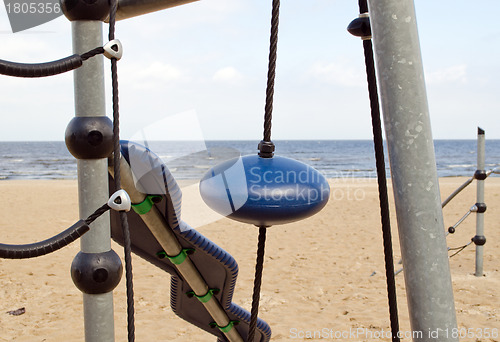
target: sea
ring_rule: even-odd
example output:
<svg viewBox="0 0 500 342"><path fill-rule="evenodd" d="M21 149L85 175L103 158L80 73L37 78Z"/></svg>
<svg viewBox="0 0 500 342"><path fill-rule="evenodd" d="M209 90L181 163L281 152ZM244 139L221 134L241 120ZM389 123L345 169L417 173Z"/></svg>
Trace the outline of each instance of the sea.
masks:
<svg viewBox="0 0 500 342"><path fill-rule="evenodd" d="M276 146L276 154L298 160L315 168L329 178L376 178L375 160L373 142L369 140L279 140L274 142ZM47 142L26 142L0 142L0 180L25 179L77 179L76 160L68 151L63 141ZM199 179L212 167L223 161L237 156L256 153L258 141L152 141L154 142L139 142L147 146L161 158L177 179ZM472 176L477 167L477 144L475 140L436 140L434 144L435 148L437 173L439 177ZM500 140L487 140L485 153L486 157L486 171L500 166ZM387 175L390 176L389 163L386 150L386 161Z"/></svg>

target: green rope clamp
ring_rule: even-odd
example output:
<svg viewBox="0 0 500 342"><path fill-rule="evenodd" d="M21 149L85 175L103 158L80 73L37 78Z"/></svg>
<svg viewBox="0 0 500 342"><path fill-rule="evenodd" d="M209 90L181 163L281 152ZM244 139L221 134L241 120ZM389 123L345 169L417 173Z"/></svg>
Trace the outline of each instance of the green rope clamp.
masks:
<svg viewBox="0 0 500 342"><path fill-rule="evenodd" d="M192 254L196 250L189 248L185 248L184 250L183 248L179 254L175 256L171 256L167 255L165 251L161 251L155 254L160 258L162 259L164 258L168 258L173 264L178 265L182 264L186 259L188 255L188 254Z"/></svg>
<svg viewBox="0 0 500 342"><path fill-rule="evenodd" d="M162 196L156 195L147 195L143 202L135 204L131 204L133 209L137 214L142 215L148 213L152 208L154 204L162 200Z"/></svg>
<svg viewBox="0 0 500 342"><path fill-rule="evenodd" d="M186 293L189 297L195 297L202 303L207 303L211 298L212 300L213 295L215 295L221 291L218 289L209 289L205 295L200 296L196 295L194 291L190 291Z"/></svg>
<svg viewBox="0 0 500 342"><path fill-rule="evenodd" d="M221 332L226 333L230 331L233 327L239 323L239 321L230 321L226 326L222 327L218 326L218 324L214 322L209 324L212 328L214 327L217 327Z"/></svg>

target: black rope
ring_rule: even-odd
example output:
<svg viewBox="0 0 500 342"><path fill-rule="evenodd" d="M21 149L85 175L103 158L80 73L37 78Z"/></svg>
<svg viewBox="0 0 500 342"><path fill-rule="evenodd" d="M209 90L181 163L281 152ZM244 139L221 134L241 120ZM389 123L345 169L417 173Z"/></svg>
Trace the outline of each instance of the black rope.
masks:
<svg viewBox="0 0 500 342"><path fill-rule="evenodd" d="M371 39L364 39L363 44L364 52L370 102L375 153L381 218L383 237L388 300L391 325L392 337L392 342L399 342L399 325L396 290L394 270L392 242L389 205L387 192L387 188L384 153L383 140L376 80L373 51ZM359 0L359 6L360 14L368 12L367 0Z"/></svg>
<svg viewBox="0 0 500 342"><path fill-rule="evenodd" d="M134 297L133 284L132 261L130 231L126 212L120 212L120 216L124 240L124 252L126 275L127 309L127 318L128 340L130 342L135 341ZM117 59L111 58L112 93L113 113L113 132L114 154L113 158L114 164L114 173L115 191L121 190L120 161L120 150L119 127L119 107L118 84ZM115 39L115 29L117 5L117 0L111 0L110 4L109 29L108 39L111 41Z"/></svg>
<svg viewBox="0 0 500 342"><path fill-rule="evenodd" d="M78 239L90 229L83 219L79 221L64 231L48 239L38 242L18 245L4 244L0 243L0 258L9 259L23 259L39 257L56 251L68 245Z"/></svg>
<svg viewBox="0 0 500 342"><path fill-rule="evenodd" d="M456 252L448 257L451 258L455 256L461 252L467 247L472 244L473 241L470 241L470 242L462 246L452 248L448 248L448 251L451 251L456 250Z"/></svg>
<svg viewBox="0 0 500 342"><path fill-rule="evenodd" d="M278 36L279 14L280 0L273 0L271 24L270 46L268 68L265 106L264 125L263 139L259 145L260 156L263 157L268 158L272 157L275 147L271 140L272 115L273 107L274 86L276 70L277 50Z"/></svg>
<svg viewBox="0 0 500 342"><path fill-rule="evenodd" d="M274 150L274 145L271 140L272 113L273 107L274 85L276 68L278 33L280 0L273 0L272 6L271 25L270 45L265 106L264 127L263 139L259 145L259 156L266 158L272 158ZM264 260L266 234L267 228L262 225L259 229L257 256L252 301L251 316L248 335L247 342L253 342L257 325L261 286Z"/></svg>
<svg viewBox="0 0 500 342"><path fill-rule="evenodd" d="M259 229L258 246L255 273L253 292L252 300L251 317L249 327L249 331L248 335L247 342L253 342L255 334L257 324L260 295L261 286L263 269L265 249L265 245L267 228L265 226L261 226Z"/></svg>
<svg viewBox="0 0 500 342"><path fill-rule="evenodd" d="M64 231L48 239L34 243L17 245L5 244L0 243L0 258L13 259L22 259L39 257L56 251L68 245L76 240L90 230L89 225L108 210L111 208L106 204L99 208L85 220L80 220Z"/></svg>
<svg viewBox="0 0 500 342"><path fill-rule="evenodd" d="M81 59L84 61L99 54L103 54L104 52L104 48L102 47L98 47L80 55Z"/></svg>
<svg viewBox="0 0 500 342"><path fill-rule="evenodd" d="M85 218L85 222L88 226L89 225L93 222L99 217L107 211L111 209L107 203L105 204L99 208L92 214L86 219Z"/></svg>
<svg viewBox="0 0 500 342"><path fill-rule="evenodd" d="M104 53L104 47L98 47L81 55L75 54L59 60L43 63L19 63L2 60L0 60L0 74L8 76L31 78L35 78L52 76L76 69L83 65L83 61L84 61L98 54Z"/></svg>
<svg viewBox="0 0 500 342"><path fill-rule="evenodd" d="M265 113L263 141L271 142L271 134L272 118L273 104L274 86L276 66L277 54L278 31L279 19L279 12L280 0L273 0L272 16L271 23L270 49L269 56L268 73L266 93Z"/></svg>

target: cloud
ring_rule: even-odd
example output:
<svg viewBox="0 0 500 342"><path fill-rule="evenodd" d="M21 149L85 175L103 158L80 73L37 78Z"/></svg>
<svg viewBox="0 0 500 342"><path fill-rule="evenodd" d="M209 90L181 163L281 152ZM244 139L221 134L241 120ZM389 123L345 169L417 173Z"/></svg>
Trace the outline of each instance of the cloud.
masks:
<svg viewBox="0 0 500 342"><path fill-rule="evenodd" d="M178 67L160 62L154 62L146 66L143 64L123 64L119 71L125 81L129 84L133 84L136 89L150 89L154 88L160 84L164 84L168 82L178 82L182 80L186 80L186 73Z"/></svg>
<svg viewBox="0 0 500 342"><path fill-rule="evenodd" d="M214 25L219 25L238 15L243 15L245 9L248 5L246 0L212 0L210 1L195 1L161 11L151 13L144 16L135 17L130 25L134 26L134 31L138 32L142 35L151 35L156 36L158 32L162 32L167 35L179 34L193 28L203 28L203 30Z"/></svg>
<svg viewBox="0 0 500 342"><path fill-rule="evenodd" d="M333 62L335 63L316 63L312 65L308 71L309 75L318 81L343 86L351 87L360 86L364 86L366 81L362 69L356 68L340 63Z"/></svg>
<svg viewBox="0 0 500 342"><path fill-rule="evenodd" d="M425 78L427 84L435 84L454 83L458 82L463 84L467 82L467 67L465 64L461 64L430 72L425 72Z"/></svg>
<svg viewBox="0 0 500 342"><path fill-rule="evenodd" d="M212 78L215 82L225 83L233 85L241 84L243 80L243 76L236 68L229 66L230 67L225 67L220 69L215 72Z"/></svg>
<svg viewBox="0 0 500 342"><path fill-rule="evenodd" d="M366 83L365 75L362 70L350 66L346 63L332 62L334 63L316 63L312 65L308 72L308 74L318 81L347 87L362 86ZM425 74L426 83L434 85L436 84L455 83L467 83L467 65L461 64L433 71L426 71Z"/></svg>
<svg viewBox="0 0 500 342"><path fill-rule="evenodd" d="M173 141L187 141L196 142L191 145L189 152L185 152L185 155L199 151L206 150L206 148L199 118L195 110L191 109L186 111L167 116L145 127L134 133L131 139L132 140L146 145L148 141L162 141L166 140Z"/></svg>

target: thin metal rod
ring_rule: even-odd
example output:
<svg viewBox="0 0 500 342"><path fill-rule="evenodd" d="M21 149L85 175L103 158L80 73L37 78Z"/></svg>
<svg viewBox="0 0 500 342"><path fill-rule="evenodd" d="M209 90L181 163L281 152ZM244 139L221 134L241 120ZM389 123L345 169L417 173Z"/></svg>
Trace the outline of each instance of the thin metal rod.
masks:
<svg viewBox="0 0 500 342"><path fill-rule="evenodd" d="M473 212L477 212L477 206L473 205L475 206L473 206L452 226L450 227L455 229ZM448 232L446 234L447 237L450 234L449 229Z"/></svg>
<svg viewBox="0 0 500 342"><path fill-rule="evenodd" d="M369 9L377 66L379 85L391 171L401 249L405 271L405 281L410 320L412 331L422 332L423 336L419 341L459 341L455 337L445 333L457 328L455 310L439 189L434 150L417 28L414 4L412 0L369 0ZM438 336L427 336L429 331L436 331Z"/></svg>
<svg viewBox="0 0 500 342"><path fill-rule="evenodd" d="M465 182L458 188L446 199L442 202L442 206L443 208L455 197L463 190L469 185L472 183L475 178L474 176L470 178ZM498 168L497 168L486 171L486 178L489 177L493 172L493 174L497 174L499 173Z"/></svg>
<svg viewBox="0 0 500 342"><path fill-rule="evenodd" d="M74 81L75 115L79 117L94 116L105 116L105 102L103 57L100 55L88 60L84 65L74 71ZM77 160L79 204L80 217L85 218L107 201L109 196L108 191L107 159L98 159L96 160ZM114 325L113 296L111 292L103 294L83 294L85 337L86 342L93 342L114 341ZM80 54L102 45L102 23L98 21L73 21L72 25L73 51ZM91 230L81 238L81 251L85 253L100 253L109 251L111 247L109 213L106 213L94 222Z"/></svg>
<svg viewBox="0 0 500 342"><path fill-rule="evenodd" d="M454 191L450 196L443 201L441 205L443 209L454 197L455 197L469 185L472 183L475 178L471 177ZM462 218L457 224L453 226L454 228L460 224L471 212L472 208L471 208L464 218ZM395 274L396 275L400 273L403 269L404 268L400 268ZM492 172L491 170L487 172L487 176L490 176L488 175ZM399 263L401 263L403 259L400 259ZM446 236L449 234L447 232Z"/></svg>
<svg viewBox="0 0 500 342"><path fill-rule="evenodd" d="M402 266L401 268L396 271L395 271L394 275L396 276L404 270L404 269Z"/></svg>
<svg viewBox="0 0 500 342"><path fill-rule="evenodd" d="M477 170L484 171L485 167L485 133L482 129L478 128L477 143ZM475 277L482 277L484 273L483 270L483 261L484 245L476 245L475 258ZM484 185L485 181L484 179L478 179L476 183L476 197L476 203L480 204L484 204L485 189ZM484 212L477 212L476 217L476 236L484 236Z"/></svg>
<svg viewBox="0 0 500 342"><path fill-rule="evenodd" d="M167 255L173 256L177 255L182 251L182 247L178 241L174 233L169 227L165 219L154 205L151 210L147 213L140 215L141 218L150 230ZM189 285L196 295L202 296L207 294L209 287L198 270L188 256L185 261L178 265L174 265ZM147 195L136 189L131 169L126 160L122 157L120 161L122 187L130 196L132 203L142 203ZM223 327L229 324L230 320L222 306L216 297L212 297L212 299L203 304L205 308L212 317L219 327ZM236 329L232 329L224 334L230 342L244 342ZM112 167L108 170L113 174Z"/></svg>
<svg viewBox="0 0 500 342"><path fill-rule="evenodd" d="M473 182L474 178L473 176L466 181L459 187L450 195L442 202L442 208L443 208L455 197L469 185Z"/></svg>

